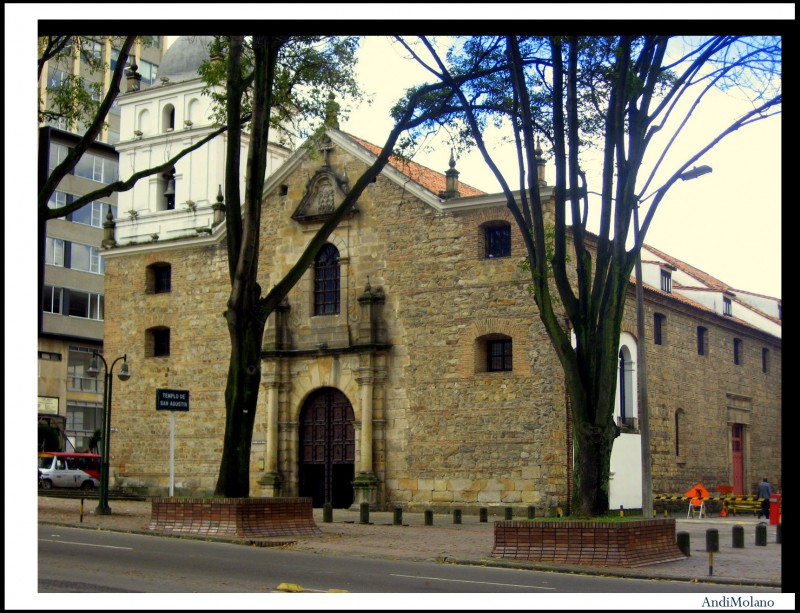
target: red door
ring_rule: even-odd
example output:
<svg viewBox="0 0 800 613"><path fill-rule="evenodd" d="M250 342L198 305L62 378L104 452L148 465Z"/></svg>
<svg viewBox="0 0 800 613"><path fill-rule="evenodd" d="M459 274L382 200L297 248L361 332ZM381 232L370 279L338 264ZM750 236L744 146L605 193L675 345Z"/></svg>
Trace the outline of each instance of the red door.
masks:
<svg viewBox="0 0 800 613"><path fill-rule="evenodd" d="M735 494L746 494L744 487L743 462L744 425L740 424L733 424L732 429L732 457L733 485Z"/></svg>

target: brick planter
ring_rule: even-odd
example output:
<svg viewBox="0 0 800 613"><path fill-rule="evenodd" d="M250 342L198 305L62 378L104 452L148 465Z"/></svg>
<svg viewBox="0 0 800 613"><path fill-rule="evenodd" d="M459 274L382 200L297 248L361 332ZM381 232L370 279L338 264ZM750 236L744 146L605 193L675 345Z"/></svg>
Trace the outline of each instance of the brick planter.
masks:
<svg viewBox="0 0 800 613"><path fill-rule="evenodd" d="M148 529L157 532L195 534L220 537L257 538L322 534L313 519L312 498L222 498L204 499L163 497L152 499L151 519Z"/></svg>
<svg viewBox="0 0 800 613"><path fill-rule="evenodd" d="M626 567L636 567L654 563L681 560L686 557L676 545L675 518L648 520L644 519L620 522L576 521L499 521L495 523L493 557L507 558L569 564Z"/></svg>

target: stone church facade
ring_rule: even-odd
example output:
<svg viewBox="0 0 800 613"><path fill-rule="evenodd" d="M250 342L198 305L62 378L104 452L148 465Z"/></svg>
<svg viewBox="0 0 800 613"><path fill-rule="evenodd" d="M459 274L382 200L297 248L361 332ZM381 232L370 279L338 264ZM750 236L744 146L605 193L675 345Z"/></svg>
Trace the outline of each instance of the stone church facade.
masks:
<svg viewBox="0 0 800 613"><path fill-rule="evenodd" d="M260 364L262 379L251 456L250 496L308 496L339 508L369 502L373 508L439 509L518 506L567 507L571 484L571 427L562 371L527 288L527 274L518 265L526 250L500 194L485 194L460 182L453 162L444 174L394 157L374 183L364 191L351 215L337 226L307 272L268 321ZM230 344L223 314L229 294L225 223L213 192L223 166L205 158L176 169L178 195L173 210L138 204L138 196L121 194L120 211L145 206L135 215L107 223L104 355L126 355L133 377L115 385L112 405L111 486L154 495L211 495L217 480L225 421L225 390ZM650 248L643 254L653 486L656 493L681 493L700 480L709 488L729 482L746 494L765 473L777 485L781 477L781 341L779 301L738 291L667 255ZM268 289L282 278L356 178L373 162L377 147L331 127L326 138L289 156L277 147L275 168L267 179L262 214L259 283ZM632 281L623 325L617 415L622 430L612 457L611 504L641 505L641 459L636 378L636 311ZM191 409L173 414L156 409L156 393L163 388L189 391ZM178 127L193 83L176 83L169 120ZM154 95L121 97L124 130L127 110L156 104ZM120 169L129 151L150 145L145 141L120 143ZM186 191L200 175L203 200ZM543 196L552 195L540 169ZM664 273L674 281L665 290Z"/></svg>
<svg viewBox="0 0 800 613"><path fill-rule="evenodd" d="M338 226L312 266L267 323L261 364L262 386L252 450L251 496L306 495L344 507L367 500L376 507L438 508L503 505L565 506L568 499L571 442L563 376L518 265L525 252L518 231L499 197L483 194L447 199L425 187L435 172L399 165L386 170L362 195L353 214ZM229 342L223 318L229 287L223 222L207 236L117 247L106 252L106 354L126 354L135 376L116 390L113 409L112 468L116 486L162 494L167 485L169 415L154 408L157 388L190 390L191 410L176 415L174 481L176 494L212 493L221 453ZM713 484L730 482L730 431L734 424L743 424L740 444L746 446L748 481L764 472L779 480L781 340L736 318L721 316L691 300L647 287L647 321L663 311L666 322L661 345L648 348L654 488L663 492L682 491L701 479ZM260 272L262 287L271 287L291 267L309 239L347 192L348 177L359 177L374 154L363 141L332 129L327 142L314 155L302 148L269 178L263 212ZM510 253L487 254L487 236L510 234ZM170 269L170 291L158 293L151 288L154 270ZM153 332L169 330L167 355L154 355ZM700 323L708 330L707 356L698 356L694 333ZM631 292L623 332L635 335L635 306ZM732 338L744 339L741 365L730 360ZM769 351L769 372L761 372L762 349ZM419 182L407 180L420 170Z"/></svg>

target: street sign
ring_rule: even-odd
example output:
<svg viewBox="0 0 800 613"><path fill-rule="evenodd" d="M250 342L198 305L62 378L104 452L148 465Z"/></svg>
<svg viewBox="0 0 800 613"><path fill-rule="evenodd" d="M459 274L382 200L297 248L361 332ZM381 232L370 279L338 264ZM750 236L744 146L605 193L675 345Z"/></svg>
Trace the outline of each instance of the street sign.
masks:
<svg viewBox="0 0 800 613"><path fill-rule="evenodd" d="M183 411L189 411L189 390L157 389L156 392L156 410Z"/></svg>

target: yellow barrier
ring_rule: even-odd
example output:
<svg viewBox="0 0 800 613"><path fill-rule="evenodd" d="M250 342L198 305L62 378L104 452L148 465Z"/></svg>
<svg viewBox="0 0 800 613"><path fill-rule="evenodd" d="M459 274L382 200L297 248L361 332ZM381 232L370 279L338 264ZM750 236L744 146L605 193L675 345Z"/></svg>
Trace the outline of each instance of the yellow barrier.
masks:
<svg viewBox="0 0 800 613"><path fill-rule="evenodd" d="M761 502L765 499L754 496L725 496L691 497L683 495L655 495L653 501L703 501L701 502L717 501L722 503L722 509L720 514L723 518L729 513L736 514L740 512L749 513L758 513L761 509Z"/></svg>

